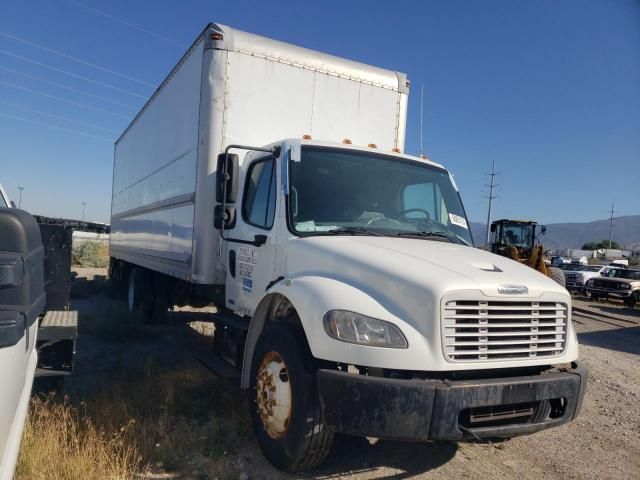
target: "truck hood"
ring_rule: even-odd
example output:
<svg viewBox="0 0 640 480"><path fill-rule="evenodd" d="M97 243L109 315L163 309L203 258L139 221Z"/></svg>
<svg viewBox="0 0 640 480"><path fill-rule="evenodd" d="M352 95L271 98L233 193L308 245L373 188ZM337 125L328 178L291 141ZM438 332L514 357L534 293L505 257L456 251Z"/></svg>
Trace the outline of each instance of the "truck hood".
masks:
<svg viewBox="0 0 640 480"><path fill-rule="evenodd" d="M292 238L286 248L286 275L288 279L321 277L334 280L335 295L329 300L318 300L327 302L326 309L341 309L374 315L389 321L400 321L399 327L406 333L412 329L420 334L421 341L413 337L412 343L440 338L443 302L451 299L507 301L512 300L529 302L561 301L569 306L571 301L568 292L554 281L531 268L483 250L456 244L419 239L361 236L339 237L317 236L302 238ZM364 293L377 307L362 302L362 296L341 295L342 291L350 291L354 289ZM521 288L499 290L500 286L517 286ZM343 290L341 284L350 287ZM317 312L322 315L323 306Z"/></svg>
<svg viewBox="0 0 640 480"><path fill-rule="evenodd" d="M485 296L511 298L518 297L533 298L538 297L544 292L567 293L565 289L549 278L531 268L512 260L476 248L444 242L420 239L360 236L337 237L318 236L292 239L287 250L287 275L314 274L344 280L369 291L405 296L410 293L433 296L434 301L449 291L466 290L481 290ZM504 295L497 287L507 285L526 286L527 293L520 295Z"/></svg>

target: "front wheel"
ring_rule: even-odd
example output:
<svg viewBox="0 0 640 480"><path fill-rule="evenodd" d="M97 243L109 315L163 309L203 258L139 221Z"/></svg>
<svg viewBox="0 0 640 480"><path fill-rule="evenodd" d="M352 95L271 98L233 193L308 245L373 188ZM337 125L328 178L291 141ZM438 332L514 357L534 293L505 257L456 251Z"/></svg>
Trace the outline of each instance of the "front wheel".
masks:
<svg viewBox="0 0 640 480"><path fill-rule="evenodd" d="M259 444L266 458L277 468L285 471L296 472L310 469L322 463L330 452L334 434L325 427L322 417L313 362L303 334L293 326L283 322L268 324L258 340L253 357L251 372L250 406L254 430Z"/></svg>
<svg viewBox="0 0 640 480"><path fill-rule="evenodd" d="M629 308L634 308L636 304L640 301L640 294L638 293L634 293L636 294L632 294L629 298L625 299L625 305Z"/></svg>

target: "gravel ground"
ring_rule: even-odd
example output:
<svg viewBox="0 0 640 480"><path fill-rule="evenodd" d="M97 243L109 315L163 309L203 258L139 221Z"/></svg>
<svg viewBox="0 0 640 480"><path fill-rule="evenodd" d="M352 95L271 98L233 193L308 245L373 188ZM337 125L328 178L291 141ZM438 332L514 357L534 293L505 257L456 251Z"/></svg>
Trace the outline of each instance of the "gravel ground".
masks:
<svg viewBox="0 0 640 480"><path fill-rule="evenodd" d="M325 465L304 477L320 479L427 479L462 478L485 479L513 478L524 479L577 479L640 478L640 311L607 304L594 305L577 299L573 304L586 314L574 313L574 322L579 334L581 359L589 369L589 381L582 411L578 419L568 425L499 443L442 443L420 444L381 441L372 446L364 439L342 436L337 438L333 453ZM284 475L266 463L253 439L233 459L238 478L270 479L299 477ZM188 348L165 348L171 337L163 334L157 336L160 347L156 353L169 352L173 355L190 355ZM84 299L74 302L77 309L90 311L101 304L89 295L95 290L88 288ZM85 356L83 373L87 374L86 360L102 356L101 345L86 338L85 345L96 350ZM104 269L78 269L80 283L94 275L105 275ZM201 333L210 333L206 323L196 323L194 328ZM195 478L191 472L176 472L171 478ZM144 348L152 348L146 339Z"/></svg>

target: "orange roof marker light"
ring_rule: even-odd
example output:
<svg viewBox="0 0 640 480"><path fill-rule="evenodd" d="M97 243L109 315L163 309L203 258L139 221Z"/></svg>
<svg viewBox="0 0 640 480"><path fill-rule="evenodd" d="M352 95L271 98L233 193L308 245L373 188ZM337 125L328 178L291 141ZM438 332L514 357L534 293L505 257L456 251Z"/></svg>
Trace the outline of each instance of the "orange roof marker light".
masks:
<svg viewBox="0 0 640 480"><path fill-rule="evenodd" d="M210 39L215 41L222 40L223 40L223 34L219 33L213 33L210 35Z"/></svg>
<svg viewBox="0 0 640 480"><path fill-rule="evenodd" d="M312 139L311 135L307 134L304 134L302 137L303 140L310 140Z"/></svg>
<svg viewBox="0 0 640 480"><path fill-rule="evenodd" d="M401 150L399 148L395 147L391 149L393 150L392 151L396 153L401 153Z"/></svg>
<svg viewBox="0 0 640 480"><path fill-rule="evenodd" d="M373 143L369 143L368 146L368 147L373 148L377 148L377 145Z"/></svg>
<svg viewBox="0 0 640 480"><path fill-rule="evenodd" d="M352 141L350 139L344 138L346 139L343 139L342 143L345 144L352 144Z"/></svg>

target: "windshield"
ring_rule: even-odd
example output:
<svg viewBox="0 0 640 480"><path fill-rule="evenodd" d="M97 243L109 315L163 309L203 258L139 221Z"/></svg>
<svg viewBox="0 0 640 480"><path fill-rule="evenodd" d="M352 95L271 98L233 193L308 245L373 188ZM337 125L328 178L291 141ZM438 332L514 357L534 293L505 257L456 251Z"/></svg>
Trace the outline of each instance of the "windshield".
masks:
<svg viewBox="0 0 640 480"><path fill-rule="evenodd" d="M588 269L581 265L571 264L564 264L559 267L564 270L571 271L586 270Z"/></svg>
<svg viewBox="0 0 640 480"><path fill-rule="evenodd" d="M512 223L508 222L504 222L501 226L502 230L502 243L519 247L524 247L529 248L533 243L533 231L534 227L533 224L527 223L520 223L516 222Z"/></svg>
<svg viewBox="0 0 640 480"><path fill-rule="evenodd" d="M605 275L609 277L620 278L638 280L640 280L640 270L612 269Z"/></svg>
<svg viewBox="0 0 640 480"><path fill-rule="evenodd" d="M583 270L591 272L600 272L602 269L602 267L598 265L593 265L595 266L585 266L584 265Z"/></svg>
<svg viewBox="0 0 640 480"><path fill-rule="evenodd" d="M359 233L373 235L395 235L420 236L429 239L472 245L472 241L462 203L449 175L445 170L416 162L367 153L348 152L337 149L307 147L302 149L301 160L297 162L290 162L290 223L296 233L304 235L317 235L337 233Z"/></svg>
<svg viewBox="0 0 640 480"><path fill-rule="evenodd" d="M595 272L599 272L602 267L598 265L590 266L592 265L570 264L566 264L559 267L562 268L560 269L571 271Z"/></svg>

